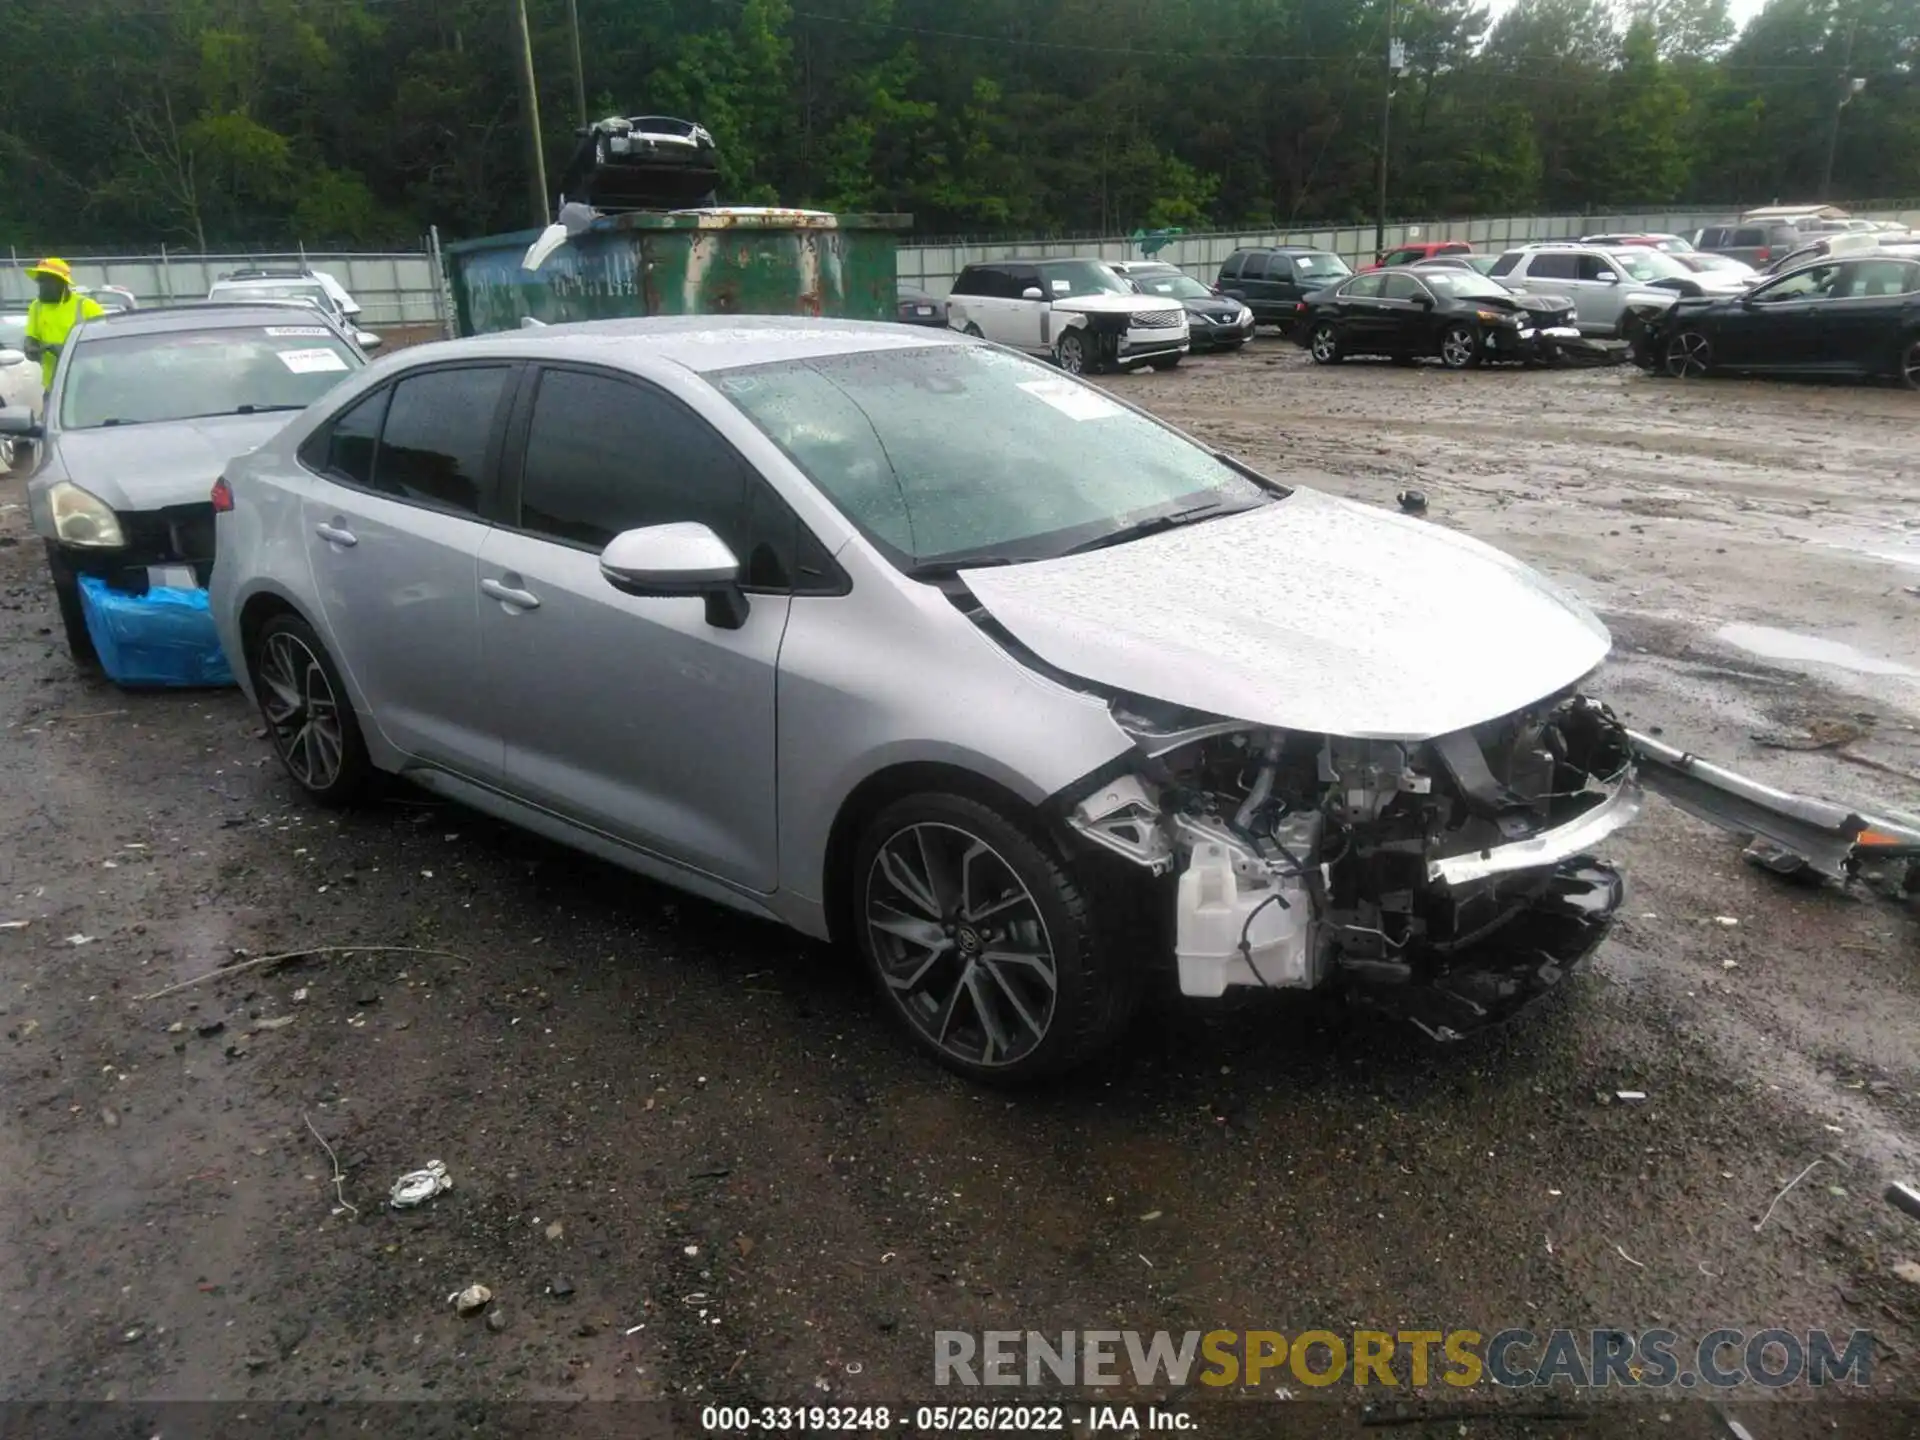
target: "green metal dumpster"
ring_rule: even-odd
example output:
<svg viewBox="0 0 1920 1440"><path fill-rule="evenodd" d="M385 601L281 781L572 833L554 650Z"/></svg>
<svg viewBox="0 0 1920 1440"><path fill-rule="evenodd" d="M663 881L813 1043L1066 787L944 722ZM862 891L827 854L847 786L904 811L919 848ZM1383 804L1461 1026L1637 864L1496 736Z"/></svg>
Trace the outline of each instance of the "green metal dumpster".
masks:
<svg viewBox="0 0 1920 1440"><path fill-rule="evenodd" d="M887 321L897 315L896 255L899 235L912 223L905 215L844 215L781 209L715 209L691 211L624 213L600 217L549 255L536 271L522 268L528 250L545 232L531 230L447 244L444 252L458 335L465 336L518 327L527 317L549 324L637 316L700 314L808 315Z"/></svg>

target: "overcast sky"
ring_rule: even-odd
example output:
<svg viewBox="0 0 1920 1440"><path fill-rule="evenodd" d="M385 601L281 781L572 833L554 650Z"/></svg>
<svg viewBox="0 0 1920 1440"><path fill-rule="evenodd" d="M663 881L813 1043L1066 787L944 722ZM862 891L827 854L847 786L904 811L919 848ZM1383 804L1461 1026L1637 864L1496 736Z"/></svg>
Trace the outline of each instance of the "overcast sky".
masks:
<svg viewBox="0 0 1920 1440"><path fill-rule="evenodd" d="M1743 27L1763 6L1766 0L1730 0L1729 11L1737 27ZM1515 0L1487 0L1491 17L1496 20L1515 3Z"/></svg>

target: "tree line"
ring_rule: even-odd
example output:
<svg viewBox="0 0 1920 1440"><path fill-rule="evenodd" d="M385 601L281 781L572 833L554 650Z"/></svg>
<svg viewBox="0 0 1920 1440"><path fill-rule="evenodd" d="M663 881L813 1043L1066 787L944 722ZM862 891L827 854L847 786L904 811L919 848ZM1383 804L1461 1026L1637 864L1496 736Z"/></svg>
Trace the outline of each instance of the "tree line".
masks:
<svg viewBox="0 0 1920 1440"><path fill-rule="evenodd" d="M668 113L701 121L720 145L724 201L913 213L920 234L1116 233L1139 227L1234 228L1370 220L1390 82L1389 213L1406 218L1852 197L1920 196L1920 0L1772 0L1737 34L1724 0L1519 0L1495 19L1474 0L571 0L526 0L548 175L558 175L576 125L573 9L590 114ZM410 244L431 224L453 239L532 223L516 0L8 0L0 9L0 236L23 250ZM1404 72L1388 81L1389 36L1404 46Z"/></svg>

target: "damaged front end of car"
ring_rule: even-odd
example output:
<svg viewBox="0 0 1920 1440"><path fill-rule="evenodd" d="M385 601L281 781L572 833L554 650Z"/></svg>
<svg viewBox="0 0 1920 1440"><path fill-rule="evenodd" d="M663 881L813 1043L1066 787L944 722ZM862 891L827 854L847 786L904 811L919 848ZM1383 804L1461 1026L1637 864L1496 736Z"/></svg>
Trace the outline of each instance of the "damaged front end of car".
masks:
<svg viewBox="0 0 1920 1440"><path fill-rule="evenodd" d="M1602 941L1624 896L1620 875L1593 855L1596 845L1635 817L1642 801L1627 731L1606 707L1568 689L1498 719L1423 741L1401 741L1306 734L1204 717L1133 696L1113 702L1113 715L1136 746L1123 772L1070 799L1065 823L1082 839L1148 871L1162 889L1182 992L1219 997L1229 988L1341 989L1407 1018L1432 1038L1448 1041L1500 1022L1549 992Z"/></svg>

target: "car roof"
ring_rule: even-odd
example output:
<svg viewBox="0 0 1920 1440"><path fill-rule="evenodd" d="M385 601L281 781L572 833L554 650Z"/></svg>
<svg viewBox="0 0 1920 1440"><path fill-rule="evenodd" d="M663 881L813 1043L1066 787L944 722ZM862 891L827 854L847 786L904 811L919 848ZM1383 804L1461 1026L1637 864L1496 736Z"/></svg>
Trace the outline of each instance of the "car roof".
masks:
<svg viewBox="0 0 1920 1440"><path fill-rule="evenodd" d="M112 311L88 321L82 338L110 331L114 335L200 331L228 328L247 328L287 322L291 316L299 325L326 325L324 313L304 304L264 302L237 303L196 302L172 306L123 311ZM328 326L336 334L339 327Z"/></svg>
<svg viewBox="0 0 1920 1440"><path fill-rule="evenodd" d="M468 339L412 347L403 352L409 361L493 354L510 347L534 350L543 358L605 363L648 358L666 361L700 374L778 361L801 361L842 355L974 344L971 338L931 329L850 320L768 316L675 316L594 321L508 330Z"/></svg>
<svg viewBox="0 0 1920 1440"><path fill-rule="evenodd" d="M1250 246L1238 247L1234 253L1266 253L1311 254L1334 253L1326 247L1294 245L1272 245L1270 246Z"/></svg>

